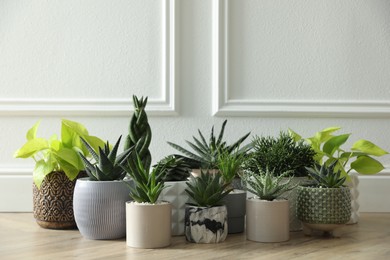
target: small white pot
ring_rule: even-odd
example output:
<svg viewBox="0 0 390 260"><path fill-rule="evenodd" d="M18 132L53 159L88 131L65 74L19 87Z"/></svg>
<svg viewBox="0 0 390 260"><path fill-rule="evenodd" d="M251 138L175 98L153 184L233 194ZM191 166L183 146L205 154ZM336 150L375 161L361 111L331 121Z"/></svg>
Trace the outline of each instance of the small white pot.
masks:
<svg viewBox="0 0 390 260"><path fill-rule="evenodd" d="M219 172L219 170L217 169L202 169L202 170L200 169L192 169L191 174L194 177L199 177L201 175L201 171L204 170L202 171L207 172L211 174L218 174Z"/></svg>
<svg viewBox="0 0 390 260"><path fill-rule="evenodd" d="M126 242L128 247L143 248L160 248L169 246L171 243L171 204L168 202L159 202L155 204L145 203L139 203L131 201L126 202Z"/></svg>
<svg viewBox="0 0 390 260"><path fill-rule="evenodd" d="M159 200L166 201L170 202L172 206L172 225L171 223L172 235L175 236L184 235L185 207L189 200L189 197L185 190L187 187L186 181L171 181L169 182L165 182L165 187L160 195Z"/></svg>
<svg viewBox="0 0 390 260"><path fill-rule="evenodd" d="M246 209L247 213L246 220L246 231L247 239L258 242L281 242L289 240L289 204L288 200L279 200L269 201L252 198L248 198L246 201Z"/></svg>

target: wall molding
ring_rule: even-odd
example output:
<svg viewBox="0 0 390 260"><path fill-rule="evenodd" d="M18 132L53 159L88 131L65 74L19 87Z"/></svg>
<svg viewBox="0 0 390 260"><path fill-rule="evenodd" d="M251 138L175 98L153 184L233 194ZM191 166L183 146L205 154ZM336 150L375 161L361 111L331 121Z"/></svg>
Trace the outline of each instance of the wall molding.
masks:
<svg viewBox="0 0 390 260"><path fill-rule="evenodd" d="M229 7L229 0L215 0L213 3L213 57L212 108L212 114L215 116L266 116L279 117L287 116L304 117L340 117L377 118L390 117L390 102L383 101L367 100L360 101L354 100L342 100L338 101L328 100L257 100L231 99L229 93L229 84L227 74L229 62L229 45L228 41L229 23L229 19L228 15Z"/></svg>
<svg viewBox="0 0 390 260"><path fill-rule="evenodd" d="M29 99L23 98L12 98L0 99L0 116L129 116L133 109L131 96L126 99L121 98L107 99L102 98L90 99L68 98L67 99L49 98L33 98ZM176 70L176 32L176 0L164 0L162 11L163 38L162 43L162 82L161 86L162 92L162 96L156 99L150 98L148 101L148 114L154 116L168 116L177 115Z"/></svg>

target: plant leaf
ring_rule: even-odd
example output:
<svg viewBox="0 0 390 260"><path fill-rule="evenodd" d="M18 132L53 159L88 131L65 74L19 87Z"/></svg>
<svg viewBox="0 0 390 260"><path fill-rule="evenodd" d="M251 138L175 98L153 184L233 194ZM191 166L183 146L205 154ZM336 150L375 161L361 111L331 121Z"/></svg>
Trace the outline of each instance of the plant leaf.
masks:
<svg viewBox="0 0 390 260"><path fill-rule="evenodd" d="M353 145L351 149L354 150L356 150L365 153L369 155L380 156L382 156L389 153L373 143L367 140L362 139L357 141L353 144Z"/></svg>
<svg viewBox="0 0 390 260"><path fill-rule="evenodd" d="M324 143L323 147L323 151L327 154L331 156L333 156L334 152L338 150L340 147L342 145L347 141L350 135L351 134L341 134L343 135L334 136Z"/></svg>
<svg viewBox="0 0 390 260"><path fill-rule="evenodd" d="M358 173L363 174L375 174L383 170L384 168L384 166L378 161L368 156L359 156L355 161L351 163L351 168L357 171Z"/></svg>
<svg viewBox="0 0 390 260"><path fill-rule="evenodd" d="M36 122L38 123L35 123L33 127L29 129L26 135L26 138L28 141L32 140L36 138L36 134L39 126L40 125L40 121Z"/></svg>
<svg viewBox="0 0 390 260"><path fill-rule="evenodd" d="M15 152L14 157L17 158L27 158L31 157L38 152L49 148L49 146L47 140L43 138L38 138L27 141L20 149L19 149Z"/></svg>
<svg viewBox="0 0 390 260"><path fill-rule="evenodd" d="M33 171L33 180L36 186L40 189L42 183L45 176L52 172L54 170L54 166L52 163L48 162L48 163L43 160L43 159L36 162L35 167Z"/></svg>

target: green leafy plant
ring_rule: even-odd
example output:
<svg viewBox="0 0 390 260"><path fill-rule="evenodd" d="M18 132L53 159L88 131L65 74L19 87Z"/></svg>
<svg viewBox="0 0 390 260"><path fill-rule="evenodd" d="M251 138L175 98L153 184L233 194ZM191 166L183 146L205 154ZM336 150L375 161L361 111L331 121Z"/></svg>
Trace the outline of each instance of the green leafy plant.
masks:
<svg viewBox="0 0 390 260"><path fill-rule="evenodd" d="M316 186L320 187L333 188L338 188L342 186L346 180L346 176L342 176L341 171L342 170L336 170L334 169L337 164L337 160L330 164L332 165L326 166L325 164L321 165L321 166L317 164L313 167L307 169L309 173L309 176L312 177L315 182Z"/></svg>
<svg viewBox="0 0 390 260"><path fill-rule="evenodd" d="M17 158L32 158L35 162L35 167L33 171L33 179L35 184L39 189L45 176L55 171L62 171L70 180L74 180L78 175L82 171L85 169L82 161L78 154L80 153L85 156L89 156L89 152L85 146L81 142L80 137L81 137L88 141L93 149L97 151L99 146L104 145L104 141L97 137L89 135L88 131L82 124L69 120L63 119L61 125L61 139L58 139L57 135L53 135L48 139L37 137L37 133L40 122L39 120L31 129L29 129L26 135L27 142L19 149L15 152L14 157Z"/></svg>
<svg viewBox="0 0 390 260"><path fill-rule="evenodd" d="M230 153L226 151L219 154L218 159L217 166L224 182L230 186L231 186L232 182L233 182L234 178L239 177L239 173L242 168L243 164L247 158L246 154L240 153L239 153L237 149L236 150L231 153Z"/></svg>
<svg viewBox="0 0 390 260"><path fill-rule="evenodd" d="M128 132L125 143L124 148L126 150L133 146L136 152L133 155L137 154L141 159L145 168L149 168L151 164L151 154L149 150L149 146L152 138L152 134L150 126L148 122L148 118L147 114L145 110L147 104L148 98L137 98L137 96L133 95L134 112L130 121ZM135 156L132 160L136 160Z"/></svg>
<svg viewBox="0 0 390 260"><path fill-rule="evenodd" d="M81 152L79 154L85 166L85 169L91 181L105 181L122 180L126 176L126 172L121 166L127 162L127 159L131 153L132 148L127 149L122 153L117 156L118 149L121 138L120 136L115 145L111 150L108 140L102 149L100 146L98 154L87 141L81 137L81 140L84 144L92 156L96 163L91 163Z"/></svg>
<svg viewBox="0 0 390 260"><path fill-rule="evenodd" d="M135 186L128 185L130 189L130 195L136 202L143 203L148 203L155 204L161 192L164 188L164 183L162 180L164 172L164 167L157 167L153 168L151 172L149 166L145 166L140 156L137 155L134 150L135 156L130 156L127 165L121 167L129 174L129 176L133 179Z"/></svg>
<svg viewBox="0 0 390 260"><path fill-rule="evenodd" d="M276 199L280 197L284 193L291 190L297 186L291 184L292 177L285 178L291 173L288 171L275 175L274 172L266 168L266 170L263 170L262 166L256 161L253 160L253 162L258 167L256 172L246 170L241 176L243 182L246 189L262 200L266 200L271 201Z"/></svg>
<svg viewBox="0 0 390 260"><path fill-rule="evenodd" d="M346 176L352 169L361 174L374 174L378 173L384 169L384 166L377 160L373 158L374 156L379 157L389 153L368 140L361 139L352 144L351 150L346 150L342 147L347 141L352 134L348 134L334 135L335 132L341 129L340 127L329 127L317 132L314 136L304 139L297 133L290 129L290 133L294 136L295 140L304 140L309 144L316 153L315 159L317 163L321 165L324 164L328 166L335 162L337 162L334 169L336 171L340 170L342 175Z"/></svg>
<svg viewBox="0 0 390 260"><path fill-rule="evenodd" d="M251 134L248 133L240 138L235 142L231 145L227 145L226 141L223 140L224 133L227 120L225 120L222 125L220 132L217 138L214 134L214 126L212 127L209 142L207 142L204 136L200 130L198 130L199 138L193 137L194 142L186 141L187 144L191 147L193 151L188 150L178 145L168 141L168 144L185 155L189 159L197 162L197 168L209 169L213 169L217 168L218 161L218 157L219 153L226 152L230 153L242 144L246 138ZM252 146L249 144L240 149L238 153L246 153Z"/></svg>
<svg viewBox="0 0 390 260"><path fill-rule="evenodd" d="M190 165L186 162L185 158L176 156L177 155L169 155L159 161L155 167L164 169L163 180L164 182L169 181L185 181L190 176L190 172L191 170Z"/></svg>
<svg viewBox="0 0 390 260"><path fill-rule="evenodd" d="M189 196L196 205L200 207L211 207L221 205L223 199L232 189L228 189L228 184L224 182L220 174L211 174L206 171L201 171L200 177L195 177L191 176L191 180L187 182L187 188L185 190Z"/></svg>
<svg viewBox="0 0 390 260"><path fill-rule="evenodd" d="M300 177L308 176L305 167L310 167L315 163L314 157L316 154L312 148L302 140L298 141L294 140L293 136L286 132L281 131L278 137L269 136L263 137L255 136L252 141L253 149L251 157L257 161L263 171L266 171L267 168L273 171L277 175L288 171L291 176ZM253 171L257 171L257 165L253 163L249 160L245 167Z"/></svg>

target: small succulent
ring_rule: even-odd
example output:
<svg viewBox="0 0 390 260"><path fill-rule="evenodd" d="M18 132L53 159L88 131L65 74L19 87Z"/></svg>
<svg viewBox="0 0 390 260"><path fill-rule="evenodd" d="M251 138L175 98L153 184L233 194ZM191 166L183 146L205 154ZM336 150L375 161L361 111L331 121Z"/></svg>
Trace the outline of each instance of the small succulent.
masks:
<svg viewBox="0 0 390 260"><path fill-rule="evenodd" d="M224 182L230 185L233 182L234 178L239 177L238 173L239 173L242 167L242 166L246 159L246 154L241 153L237 152L238 150L233 151L235 152L230 153L226 151L219 154L218 158L218 162L217 166Z"/></svg>
<svg viewBox="0 0 390 260"><path fill-rule="evenodd" d="M202 170L200 177L195 177L191 176L191 179L187 183L188 188L185 190L189 196L196 205L200 207L211 207L221 205L223 198L232 190L227 188L229 184L225 184L220 174L211 174L208 172Z"/></svg>
<svg viewBox="0 0 390 260"><path fill-rule="evenodd" d="M291 173L288 171L284 172L276 176L273 171L272 171L267 168L264 171L257 163L258 172L247 171L241 175L242 180L247 190L252 193L260 199L265 200L271 201L276 199L280 197L284 193L293 189L295 186L291 184L292 177L286 177Z"/></svg>
<svg viewBox="0 0 390 260"><path fill-rule="evenodd" d="M175 155L169 155L159 161L155 167L160 168L164 168L163 182L164 181L183 181L187 180L190 175L190 171L191 171L190 165L186 162L185 158Z"/></svg>
<svg viewBox="0 0 390 260"><path fill-rule="evenodd" d="M315 163L314 158L316 154L309 144L304 143L303 140L296 141L292 135L286 132L281 131L278 137L269 136L265 137L255 136L252 141L253 147L253 152L251 153L251 157L257 160L260 164L263 171L267 168L272 169L276 175L290 170L290 176L301 177L308 176L305 167L310 167ZM249 163L246 168L256 171L257 166Z"/></svg>
<svg viewBox="0 0 390 260"><path fill-rule="evenodd" d="M321 166L317 164L313 167L311 168L307 168L310 177L312 177L315 182L317 186L321 187L332 188L338 188L342 186L346 180L346 176L343 176L341 170L334 170L338 163L339 162L335 161L333 163L328 166L325 164L321 165Z"/></svg>
<svg viewBox="0 0 390 260"><path fill-rule="evenodd" d="M90 153L95 161L95 163L91 163L81 152L79 154L85 166L86 173L92 181L103 181L122 180L126 176L126 172L120 167L125 164L127 160L131 153L131 148L126 150L117 156L118 147L121 139L120 136L112 150L108 141L103 147L105 148L99 147L99 153L98 155L91 146L85 139L81 138L82 143L83 143Z"/></svg>
<svg viewBox="0 0 390 260"><path fill-rule="evenodd" d="M224 131L226 126L227 120L225 120L222 125L218 138L214 134L214 126L212 127L209 142L207 142L204 136L200 130L198 130L199 138L193 136L194 142L186 141L189 146L194 150L192 151L188 150L174 143L168 142L168 144L185 155L189 159L191 159L198 162L197 168L212 169L218 168L217 167L218 154L222 152L226 151L230 153L238 147L251 133L248 133L239 139L231 145L227 145L226 141L223 140ZM246 153L251 147L251 145L247 145L240 149L239 153Z"/></svg>
<svg viewBox="0 0 390 260"><path fill-rule="evenodd" d="M130 191L130 195L136 202L143 203L149 203L153 204L156 203L161 192L164 188L164 183L165 182L161 181L165 170L164 167L154 167L150 173L150 167L147 165L145 166L140 156L134 151L135 155L129 157L127 165L122 166L122 167L134 181L134 187L128 184Z"/></svg>

